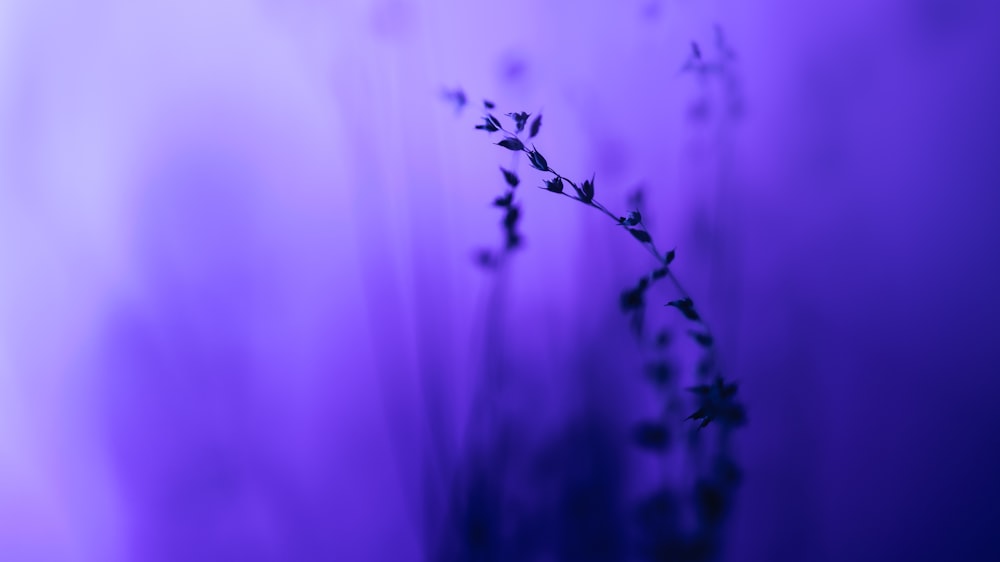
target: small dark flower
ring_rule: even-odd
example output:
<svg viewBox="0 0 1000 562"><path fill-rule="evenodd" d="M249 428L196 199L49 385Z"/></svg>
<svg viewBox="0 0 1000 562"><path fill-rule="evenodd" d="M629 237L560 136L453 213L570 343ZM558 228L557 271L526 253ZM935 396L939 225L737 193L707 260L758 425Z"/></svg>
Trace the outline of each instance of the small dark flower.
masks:
<svg viewBox="0 0 1000 562"><path fill-rule="evenodd" d="M550 180L546 180L545 183L546 184L545 189L552 192L557 193L563 193L563 183L562 178L558 177L558 176Z"/></svg>
<svg viewBox="0 0 1000 562"><path fill-rule="evenodd" d="M506 114L515 121L516 128L517 132L522 132L526 124L530 114L523 112L519 112L513 113Z"/></svg>
<svg viewBox="0 0 1000 562"><path fill-rule="evenodd" d="M593 176L591 179L583 182L581 189L582 194L581 199L586 203L590 203L594 198L595 194Z"/></svg>
<svg viewBox="0 0 1000 562"><path fill-rule="evenodd" d="M533 146L532 149L529 153L529 160L532 166L537 169L544 172L549 170L547 162L545 158Z"/></svg>

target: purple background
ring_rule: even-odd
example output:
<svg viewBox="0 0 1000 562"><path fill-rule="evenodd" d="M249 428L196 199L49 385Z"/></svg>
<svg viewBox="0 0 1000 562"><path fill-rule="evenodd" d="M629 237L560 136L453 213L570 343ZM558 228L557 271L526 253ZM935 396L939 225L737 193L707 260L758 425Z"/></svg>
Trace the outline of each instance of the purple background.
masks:
<svg viewBox="0 0 1000 562"><path fill-rule="evenodd" d="M509 372L503 410L533 425L539 439L597 393L611 411L627 413L643 399L616 295L649 267L649 257L598 214L530 188L523 191L525 250L512 262L503 291L471 262L475 248L496 243L498 214L487 203L503 188L496 167L509 159L472 128L481 98L546 116L539 145L559 171L579 178L597 173L599 198L618 210L636 185L646 186L651 230L662 245L678 247L678 270L716 328L729 375L739 380L752 422L736 436L745 478L729 528L727 561L951 560L1000 558L1000 411L995 404L1000 388L1000 225L1000 9L985 0L525 1L292 0L118 1L8 0L0 4L0 561L171 560L419 560L442 484L423 468L456 461L476 435L467 420L484 363ZM736 52L734 89L680 71L695 40L709 56L717 23ZM461 85L472 105L457 115L440 93Z"/></svg>

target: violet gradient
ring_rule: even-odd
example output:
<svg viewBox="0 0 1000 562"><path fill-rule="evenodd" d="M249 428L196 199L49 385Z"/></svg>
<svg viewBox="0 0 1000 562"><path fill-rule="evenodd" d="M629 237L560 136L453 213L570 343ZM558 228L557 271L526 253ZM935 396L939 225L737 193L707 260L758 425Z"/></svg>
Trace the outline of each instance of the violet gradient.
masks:
<svg viewBox="0 0 1000 562"><path fill-rule="evenodd" d="M440 514L449 470L478 439L470 417L482 372L503 368L508 382L492 407L529 425L538 441L580 409L595 406L627 418L645 400L616 296L649 267L649 257L598 214L537 190L523 189L525 250L515 256L502 290L471 262L475 249L498 241L497 213L487 205L502 187L497 167L511 161L472 127L484 95L506 110L542 111L546 119L538 145L563 174L597 177L599 198L619 209L634 186L645 185L655 239L678 250L678 270L716 328L730 377L739 380L751 421L735 440L745 475L725 545L725 561L1000 560L1000 323L1000 7L984 0L772 0L469 1L461 0L147 0L8 0L0 3L0 561L423 560ZM736 52L737 92L679 71L694 40L708 53L717 24ZM442 100L441 90L461 86L472 100L462 113ZM709 103L704 118L695 116L698 99Z"/></svg>

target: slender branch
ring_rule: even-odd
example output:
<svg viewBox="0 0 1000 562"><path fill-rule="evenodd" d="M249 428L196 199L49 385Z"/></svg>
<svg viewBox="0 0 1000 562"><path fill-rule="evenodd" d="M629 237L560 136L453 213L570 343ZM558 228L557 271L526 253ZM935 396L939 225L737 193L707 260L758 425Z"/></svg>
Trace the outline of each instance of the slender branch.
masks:
<svg viewBox="0 0 1000 562"><path fill-rule="evenodd" d="M650 242L640 242L650 253L659 265L666 269L666 277L675 288L680 296L684 299L692 300L689 293L671 269L664 254L659 251L646 225L641 220L637 223L650 237ZM558 193L575 201L582 203L599 211L606 215L618 225L625 227L626 225L620 217L611 212L608 208L595 198L588 201L560 190ZM548 172L555 177L571 185L575 190L579 191L579 187L574 181L559 173L549 165ZM699 318L696 322L704 328L707 335L714 339L714 335L705 319L699 314ZM521 151L530 155L533 151L522 147ZM516 138L517 134L501 129Z"/></svg>
<svg viewBox="0 0 1000 562"><path fill-rule="evenodd" d="M696 308L690 294L670 267L674 257L674 252L661 253L638 210L628 213L627 217L615 214L595 197L593 179L578 184L552 167L534 145L526 147L520 136L528 117L526 113L507 114L517 122L517 132L508 130L492 115L486 116L486 124L476 127L491 132L501 131L508 136L496 144L515 153L522 152L527 155L532 167L552 176L541 189L567 197L599 211L625 230L644 247L657 262L657 268L640 279L638 286L622 293L622 308L633 313L632 321L640 340L645 311L644 294L657 280L667 278L681 298L667 303L666 306L673 306L690 322L699 327L688 332L704 350L705 354L698 366L698 373L702 378L715 374L713 384L701 384L689 390L698 394L700 407L688 418L700 422L699 429L721 416L729 424L741 424L745 420L742 406L734 401L736 385L725 383L721 374L715 337L708 323ZM530 139L538 132L534 122L530 131ZM567 183L574 190L570 194L564 187Z"/></svg>

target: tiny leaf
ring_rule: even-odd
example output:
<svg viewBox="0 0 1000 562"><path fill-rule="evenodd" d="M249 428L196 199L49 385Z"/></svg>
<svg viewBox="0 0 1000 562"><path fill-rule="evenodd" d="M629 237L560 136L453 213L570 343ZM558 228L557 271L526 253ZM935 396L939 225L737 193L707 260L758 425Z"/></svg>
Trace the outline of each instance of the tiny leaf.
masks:
<svg viewBox="0 0 1000 562"><path fill-rule="evenodd" d="M666 255L664 261L665 265L670 265L674 260L676 256L675 250L671 249Z"/></svg>
<svg viewBox="0 0 1000 562"><path fill-rule="evenodd" d="M648 243L652 241L651 236L645 231L640 229L628 228L629 232L638 240L644 243Z"/></svg>
<svg viewBox="0 0 1000 562"><path fill-rule="evenodd" d="M658 280L663 278L667 276L668 272L668 268L660 268L653 271L651 275L653 280Z"/></svg>
<svg viewBox="0 0 1000 562"><path fill-rule="evenodd" d="M508 137L503 140L497 143L498 145L508 149L512 151L520 151L524 149L524 145L518 138L514 137Z"/></svg>
<svg viewBox="0 0 1000 562"><path fill-rule="evenodd" d="M494 206L504 208L508 207L512 204L513 194L512 192L507 192L504 196L496 198L493 203Z"/></svg>
<svg viewBox="0 0 1000 562"><path fill-rule="evenodd" d="M503 221L503 225L508 229L512 229L517 223L520 217L520 212L519 207L514 206L510 206L508 209Z"/></svg>
<svg viewBox="0 0 1000 562"><path fill-rule="evenodd" d="M590 203L594 198L595 193L593 177L592 176L591 180L587 180L583 182L581 189L582 193L582 198L586 203Z"/></svg>
<svg viewBox="0 0 1000 562"><path fill-rule="evenodd" d="M649 282L647 278L643 277L639 281L637 285L634 289L629 289L623 292L620 297L620 305L624 311L634 310L643 308L644 302L644 296L645 292L649 286Z"/></svg>
<svg viewBox="0 0 1000 562"><path fill-rule="evenodd" d="M494 109L496 105L492 102L488 100L484 100L483 103L485 108L490 109Z"/></svg>
<svg viewBox="0 0 1000 562"><path fill-rule="evenodd" d="M507 184L511 187L516 187L519 183L519 178L515 173L510 171L503 168L500 168Z"/></svg>
<svg viewBox="0 0 1000 562"><path fill-rule="evenodd" d="M539 133L541 124L541 116L539 113L532 122L529 131L529 135L532 139Z"/></svg>

